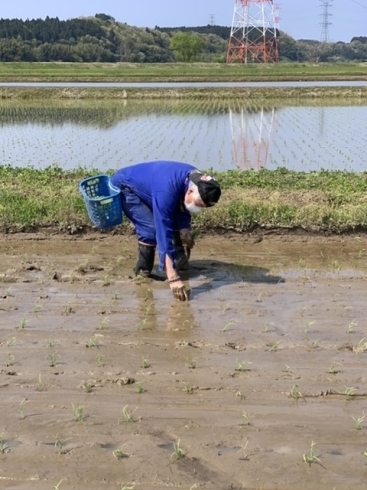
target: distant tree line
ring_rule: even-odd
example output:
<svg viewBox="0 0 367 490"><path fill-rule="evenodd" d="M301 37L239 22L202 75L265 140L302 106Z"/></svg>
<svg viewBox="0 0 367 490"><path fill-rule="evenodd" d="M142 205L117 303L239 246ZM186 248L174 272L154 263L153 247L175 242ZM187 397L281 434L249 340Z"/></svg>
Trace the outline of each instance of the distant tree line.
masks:
<svg viewBox="0 0 367 490"><path fill-rule="evenodd" d="M92 17L68 19L64 21L54 18L25 20L13 19L0 19L0 61L35 61L46 62L53 61L76 62L117 62L160 63L181 61L224 62L230 33L229 27L211 25L194 27L162 28L157 26L153 29L130 26L125 23L117 22L109 15L100 13ZM316 62L357 61L367 61L367 37L361 36L353 37L349 43L322 43L310 40L296 40L279 30L278 34L280 57L281 61Z"/></svg>

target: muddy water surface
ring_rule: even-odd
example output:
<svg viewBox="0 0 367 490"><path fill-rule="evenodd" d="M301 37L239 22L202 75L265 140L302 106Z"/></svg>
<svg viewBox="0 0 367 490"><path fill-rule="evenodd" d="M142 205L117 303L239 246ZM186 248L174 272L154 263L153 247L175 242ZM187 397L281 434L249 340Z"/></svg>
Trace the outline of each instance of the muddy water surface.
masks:
<svg viewBox="0 0 367 490"><path fill-rule="evenodd" d="M189 303L175 302L165 282L138 282L130 276L135 256L135 239L104 235L75 238L14 235L0 240L0 488L22 490L51 488L84 490L133 488L139 490L176 488L187 489L362 489L367 477L367 420L363 421L367 406L367 349L366 316L367 238L264 238L260 241L242 237L203 237L194 249L187 281L193 293Z"/></svg>

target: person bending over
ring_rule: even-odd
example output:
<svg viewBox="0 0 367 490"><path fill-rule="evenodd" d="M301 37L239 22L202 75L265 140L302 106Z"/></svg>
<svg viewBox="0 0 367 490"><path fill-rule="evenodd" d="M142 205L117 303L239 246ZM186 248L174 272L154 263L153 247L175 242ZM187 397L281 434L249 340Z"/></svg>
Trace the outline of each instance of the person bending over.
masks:
<svg viewBox="0 0 367 490"><path fill-rule="evenodd" d="M216 179L199 171L196 167L188 163L163 160L139 163L117 170L111 177L111 183L121 190L121 199L123 212L133 224L138 240L138 256L134 271L136 275L150 276L154 265L155 251L157 246L159 259L159 270L166 270L167 280L175 298L184 301L189 299L189 293L179 275L179 271L187 267L189 252L194 244L191 232L191 214L200 212L204 208L213 206L218 202L221 195L221 189Z"/></svg>

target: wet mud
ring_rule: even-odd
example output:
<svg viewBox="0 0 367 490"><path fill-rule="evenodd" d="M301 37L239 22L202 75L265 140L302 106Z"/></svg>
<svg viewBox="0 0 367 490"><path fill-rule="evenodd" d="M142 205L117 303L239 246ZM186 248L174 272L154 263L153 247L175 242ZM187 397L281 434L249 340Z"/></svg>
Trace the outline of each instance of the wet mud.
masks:
<svg viewBox="0 0 367 490"><path fill-rule="evenodd" d="M367 475L367 369L366 297L367 259L367 239L358 236L329 238L286 237L266 238L258 243L238 237L202 237L192 252L191 267L185 278L192 291L188 304L173 299L165 281L137 281L132 275L136 246L134 237L96 235L82 238L5 235L0 240L0 489L112 489L161 490L169 488L219 490L239 489L290 490L363 488Z"/></svg>

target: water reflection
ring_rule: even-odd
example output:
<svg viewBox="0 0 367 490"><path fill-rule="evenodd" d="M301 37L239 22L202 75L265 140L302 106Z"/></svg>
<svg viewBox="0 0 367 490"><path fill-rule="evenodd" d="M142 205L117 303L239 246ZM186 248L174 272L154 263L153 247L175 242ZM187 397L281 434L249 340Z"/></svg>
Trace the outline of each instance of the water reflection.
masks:
<svg viewBox="0 0 367 490"><path fill-rule="evenodd" d="M322 106L312 100L300 102L292 100L245 101L241 99L225 100L215 98L209 101L184 100L132 101L46 101L42 103L11 101L0 101L0 164L23 167L28 165L43 168L52 165L65 169L72 169L80 166L103 172L139 161L161 159L161 158L191 162L201 168L211 168L220 171L238 168L251 169L284 167L294 170L311 171L320 169L358 171L364 171L366 167L364 156L367 126L367 106L357 102L333 100Z"/></svg>

